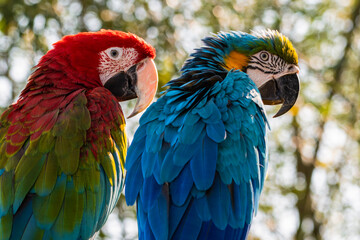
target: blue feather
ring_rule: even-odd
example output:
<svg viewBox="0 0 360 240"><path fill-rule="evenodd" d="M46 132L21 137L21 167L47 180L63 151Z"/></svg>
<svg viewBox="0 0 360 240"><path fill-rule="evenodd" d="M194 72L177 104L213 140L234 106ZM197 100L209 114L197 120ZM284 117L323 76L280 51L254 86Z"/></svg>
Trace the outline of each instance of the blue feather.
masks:
<svg viewBox="0 0 360 240"><path fill-rule="evenodd" d="M218 122L218 123L211 124L207 124L206 129L207 134L209 137L210 138L217 143L219 143L225 140L226 134L225 127L223 123L222 122Z"/></svg>
<svg viewBox="0 0 360 240"><path fill-rule="evenodd" d="M136 206L137 219L139 232L143 232L145 229L147 222L147 214L143 209L142 205L142 201L137 201Z"/></svg>
<svg viewBox="0 0 360 240"><path fill-rule="evenodd" d="M172 182L178 175L182 169L182 166L177 166L173 164L173 153L172 151L168 151L162 163L160 173L160 177L163 182Z"/></svg>
<svg viewBox="0 0 360 240"><path fill-rule="evenodd" d="M145 178L149 177L152 173L155 165L156 159L157 161L156 156L157 154L150 152L144 151L141 157L141 161L142 173L143 177Z"/></svg>
<svg viewBox="0 0 360 240"><path fill-rule="evenodd" d="M152 231L151 230L150 225L148 221L146 221L145 226L144 234L144 238L140 238L138 239L151 240L156 240L156 239Z"/></svg>
<svg viewBox="0 0 360 240"><path fill-rule="evenodd" d="M176 149L174 150L173 163L177 166L183 166L189 161L191 157L193 157L195 153L199 153L201 150L201 144L199 144L199 142L203 142L203 137L204 139L205 134L202 134L196 141L195 143L191 144L177 144L174 148Z"/></svg>
<svg viewBox="0 0 360 240"><path fill-rule="evenodd" d="M144 138L146 135L146 124L145 126L143 125L139 127L138 127L134 135L132 143L138 142L139 141L143 139L144 139Z"/></svg>
<svg viewBox="0 0 360 240"><path fill-rule="evenodd" d="M91 189L85 189L85 197L84 214L80 229L80 234L83 239L89 239L95 231L96 224L98 220L98 215L100 215L95 212L99 211L99 207L96 207L97 204L99 204L96 200L96 196L95 192L91 191Z"/></svg>
<svg viewBox="0 0 360 240"><path fill-rule="evenodd" d="M184 214L187 209L190 202L190 198L188 198L186 202L182 205L180 206L172 204L170 206L169 212L171 213L169 216L169 239L172 239L172 237L178 226Z"/></svg>
<svg viewBox="0 0 360 240"><path fill-rule="evenodd" d="M13 231L10 240L17 240L21 239L21 237L29 221L33 214L32 205L32 198L30 197L26 197L23 201L21 207L16 213L13 218L13 226L16 226L17 231Z"/></svg>
<svg viewBox="0 0 360 240"><path fill-rule="evenodd" d="M190 112L189 111L186 115L184 122L184 125L187 125L192 126L197 122L200 120L200 116L198 114L194 114Z"/></svg>
<svg viewBox="0 0 360 240"><path fill-rule="evenodd" d="M169 114L170 112L171 111L167 112L168 114L165 119L165 125L168 125L175 121L175 120L178 116L178 113L175 113Z"/></svg>
<svg viewBox="0 0 360 240"><path fill-rule="evenodd" d="M203 197L196 199L194 204L195 204L197 212L200 218L204 221L209 221L211 218L211 216L208 203L206 198L204 195Z"/></svg>
<svg viewBox="0 0 360 240"><path fill-rule="evenodd" d="M186 200L188 197L191 189L193 185L193 182L189 165L188 163L183 169L179 175L170 185L170 195L172 196L172 200L175 204L179 206L183 205Z"/></svg>
<svg viewBox="0 0 360 240"><path fill-rule="evenodd" d="M208 102L204 107L199 107L201 106L196 107L193 111L193 113L195 113L199 114L202 118L206 119L210 117L213 113L214 109L215 111L216 106L213 102L212 100Z"/></svg>
<svg viewBox="0 0 360 240"><path fill-rule="evenodd" d="M225 230L221 230L218 228L216 226L212 221L207 221L209 222L205 222L202 224L202 228L200 233L198 239L217 240L225 240L224 235L225 237Z"/></svg>
<svg viewBox="0 0 360 240"><path fill-rule="evenodd" d="M221 114L218 107L214 107L212 114L207 118L206 119L202 119L204 123L210 124L217 123L221 121Z"/></svg>
<svg viewBox="0 0 360 240"><path fill-rule="evenodd" d="M156 132L159 127L159 124L156 124L155 122L153 123L148 124L146 132L148 137L146 139L146 151L151 152L158 152L161 148L162 141L163 139L163 135L162 133L158 134Z"/></svg>
<svg viewBox="0 0 360 240"><path fill-rule="evenodd" d="M185 125L179 130L181 130L179 134L179 139L181 142L182 143L189 144L193 144L199 137L203 130L205 126L206 125L202 122L200 121L198 122L192 126Z"/></svg>
<svg viewBox="0 0 360 240"><path fill-rule="evenodd" d="M133 142L130 146L126 157L125 168L128 170L130 170L133 166L134 163L138 162L139 158L142 154L143 150L143 148L145 145L146 138L144 138L140 140L142 141Z"/></svg>
<svg viewBox="0 0 360 240"><path fill-rule="evenodd" d="M149 224L152 231L156 240L167 240L168 236L168 226L169 222L168 215L168 200L169 202L167 191L168 191L164 185L162 191L153 207L149 212L148 215Z"/></svg>
<svg viewBox="0 0 360 240"><path fill-rule="evenodd" d="M147 212L151 209L158 198L161 191L161 185L158 184L155 179L154 176L147 177L149 178L144 179L143 187L140 191L140 197L144 211Z"/></svg>
<svg viewBox="0 0 360 240"><path fill-rule="evenodd" d="M177 240L188 239L196 239L199 233L201 228L202 222L198 215L194 206L194 204L190 204L190 205L187 209L187 210L184 214L178 227L171 239Z"/></svg>
<svg viewBox="0 0 360 240"><path fill-rule="evenodd" d="M25 228L21 238L23 240L38 239L42 239L45 231L38 228L36 222L34 215L32 215L28 223Z"/></svg>
<svg viewBox="0 0 360 240"><path fill-rule="evenodd" d="M165 182L161 179L160 175L160 171L161 169L160 167L162 164L162 157L160 153L158 153L155 159L155 165L153 170L153 174L155 178L155 179L159 184L163 184ZM125 195L126 197L126 194Z"/></svg>
<svg viewBox="0 0 360 240"><path fill-rule="evenodd" d="M168 126L166 126L164 132L164 140L168 143L169 143L173 146L176 142L176 141L178 138L178 133L177 131L178 129L170 125Z"/></svg>
<svg viewBox="0 0 360 240"><path fill-rule="evenodd" d="M194 155L190 161L190 165L192 174L196 187L200 190L207 190L211 185L215 176L218 145L212 140L205 135L203 143L197 143L203 145L203 148Z"/></svg>
<svg viewBox="0 0 360 240"><path fill-rule="evenodd" d="M149 122L150 122L158 118L159 117L159 113L165 103L164 99L160 98L160 100L159 98L156 105L154 104L150 105L147 110L141 117L139 122L140 124L140 126L142 126Z"/></svg>
<svg viewBox="0 0 360 240"><path fill-rule="evenodd" d="M175 127L179 127L183 125L185 116L185 114L179 114L171 123L171 125ZM181 109L184 107L180 108ZM178 109L177 111L179 111ZM168 124L170 124L169 122Z"/></svg>
<svg viewBox="0 0 360 240"><path fill-rule="evenodd" d="M207 195L207 200L212 219L212 220L216 226L220 229L225 229L225 228L228 223L231 203L230 205L230 194L228 189L226 185L222 183L219 177L217 176L214 181L214 183L209 192Z"/></svg>
<svg viewBox="0 0 360 240"><path fill-rule="evenodd" d="M130 205L134 204L137 198L138 193L139 193L143 183L143 177L141 167L141 163L140 161L136 161L136 163L129 170L128 168L127 175L125 181L125 186L132 186L130 187L125 187L126 202L129 206Z"/></svg>
<svg viewBox="0 0 360 240"><path fill-rule="evenodd" d="M248 201L247 199L249 198L248 194L247 183L245 182L241 182L241 183L239 186L239 193L236 194L238 195L233 195L239 197L237 200L239 210L238 211L242 213L239 216L238 214L239 220L239 222L240 226L244 226L245 222L247 208L251 206L248 206ZM235 188L234 191L236 190Z"/></svg>

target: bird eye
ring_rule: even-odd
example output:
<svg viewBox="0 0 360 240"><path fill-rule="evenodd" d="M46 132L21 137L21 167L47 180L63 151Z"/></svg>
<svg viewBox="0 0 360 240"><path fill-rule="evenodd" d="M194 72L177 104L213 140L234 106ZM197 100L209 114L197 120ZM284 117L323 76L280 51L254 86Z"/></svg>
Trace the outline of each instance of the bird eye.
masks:
<svg viewBox="0 0 360 240"><path fill-rule="evenodd" d="M119 53L118 50L114 49L110 50L110 56L114 58L118 57Z"/></svg>
<svg viewBox="0 0 360 240"><path fill-rule="evenodd" d="M112 47L107 49L106 48L105 52L107 55L109 57L114 60L118 60L122 57L123 53L123 49L118 47Z"/></svg>
<svg viewBox="0 0 360 240"><path fill-rule="evenodd" d="M261 52L260 55L260 59L264 61L267 61L269 58L269 54L266 52Z"/></svg>

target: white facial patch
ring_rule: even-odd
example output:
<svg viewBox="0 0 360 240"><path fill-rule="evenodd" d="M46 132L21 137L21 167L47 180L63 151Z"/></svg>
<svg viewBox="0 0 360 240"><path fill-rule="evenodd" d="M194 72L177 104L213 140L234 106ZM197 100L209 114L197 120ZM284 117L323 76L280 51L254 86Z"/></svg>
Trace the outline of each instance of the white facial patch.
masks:
<svg viewBox="0 0 360 240"><path fill-rule="evenodd" d="M270 53L266 51L261 51L251 56L247 68L246 72L256 85L258 88L264 84L268 81L272 79L276 79L288 74L297 73L299 72L299 68L296 65L287 63L283 59L276 55Z"/></svg>
<svg viewBox="0 0 360 240"><path fill-rule="evenodd" d="M126 71L135 64L138 57L137 51L133 48L127 48L111 47L99 53L99 59L100 57L98 71L99 69L99 76L102 83L104 85L108 79L109 79L113 76L121 71Z"/></svg>

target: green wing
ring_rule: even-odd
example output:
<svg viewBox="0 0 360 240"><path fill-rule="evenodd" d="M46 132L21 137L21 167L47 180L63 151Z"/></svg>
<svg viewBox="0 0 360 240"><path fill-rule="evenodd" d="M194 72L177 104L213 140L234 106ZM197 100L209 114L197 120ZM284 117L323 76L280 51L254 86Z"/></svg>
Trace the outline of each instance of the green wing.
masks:
<svg viewBox="0 0 360 240"><path fill-rule="evenodd" d="M120 195L123 185L123 168L126 150L126 138L124 130L125 122L119 105L105 89L99 88L87 94L83 91L77 91L65 97L42 97L37 104L19 102L8 109L1 117L0 134L0 239L57 239L87 239L94 235L101 227L114 207ZM55 102L58 100L58 105L46 106L50 101Z"/></svg>

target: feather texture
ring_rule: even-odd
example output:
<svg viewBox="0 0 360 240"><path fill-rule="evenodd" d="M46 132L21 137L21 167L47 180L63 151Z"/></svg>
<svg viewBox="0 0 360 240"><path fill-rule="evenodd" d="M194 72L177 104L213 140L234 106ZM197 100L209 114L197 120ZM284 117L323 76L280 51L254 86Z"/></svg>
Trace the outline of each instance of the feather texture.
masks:
<svg viewBox="0 0 360 240"><path fill-rule="evenodd" d="M127 173L125 192L127 204L133 204L137 199L137 210L140 239L214 239L246 239L252 217L255 213L266 170L265 163L265 138L266 117L262 108L253 98L260 97L257 88L244 72L230 71L221 81L210 85L203 85L207 90L199 89L190 96L187 91L179 90L176 81L169 83L170 88L162 98L148 109L140 120L140 126L129 149L126 164ZM210 81L205 78L220 79L223 73L217 75L188 73L182 77L194 79L186 87L195 83L198 76L198 83ZM255 90L255 96L248 95ZM250 96L244 100L243 96ZM253 124L258 121L262 124Z"/></svg>
<svg viewBox="0 0 360 240"><path fill-rule="evenodd" d="M123 170L125 158L126 141L124 133L124 120L121 109L114 97L105 88L96 88L90 92L78 91L69 95L52 97L53 101L59 103L56 109L43 103L52 93L37 98L38 104L31 106L32 101L27 102L23 98L2 115L0 129L2 136L0 140L1 157L0 194L0 228L3 239L88 239L94 235L104 223L117 202L123 186ZM106 119L100 112L115 112Z"/></svg>

